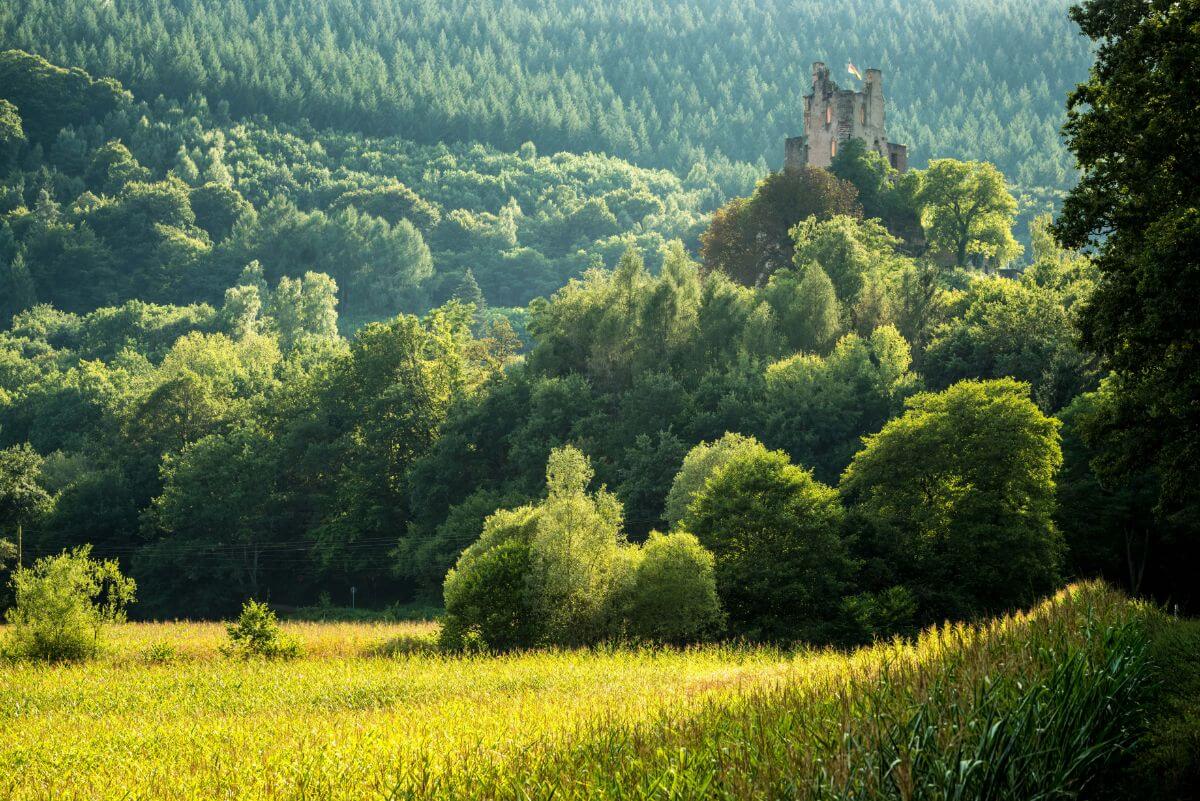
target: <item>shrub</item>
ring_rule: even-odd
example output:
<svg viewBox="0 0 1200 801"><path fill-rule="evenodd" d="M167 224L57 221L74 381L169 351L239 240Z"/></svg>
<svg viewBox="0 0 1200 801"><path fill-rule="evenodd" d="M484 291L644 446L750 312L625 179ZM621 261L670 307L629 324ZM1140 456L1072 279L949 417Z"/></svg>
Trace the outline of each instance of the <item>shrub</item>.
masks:
<svg viewBox="0 0 1200 801"><path fill-rule="evenodd" d="M97 561L90 558L91 546L87 545L59 555L39 559L32 568L19 568L10 579L16 605L5 614L11 627L6 650L14 656L53 661L76 660L93 656L101 649L103 629L108 625L124 621L126 606L134 600L135 582L121 574L116 561Z"/></svg>
<svg viewBox="0 0 1200 801"><path fill-rule="evenodd" d="M540 633L535 597L530 582L531 557L529 543L516 539L511 539L480 554L468 568L456 574L453 581L448 576L445 595L447 611L441 634L442 646L457 650L472 650L476 643L498 651L531 646L537 643Z"/></svg>
<svg viewBox="0 0 1200 801"><path fill-rule="evenodd" d="M862 556L889 569L881 584L908 586L921 604L918 622L991 613L1026 604L1056 586L1063 549L1062 538L1054 524L1055 476L1062 462L1057 420L1048 417L1030 400L1029 386L1009 379L986 381L963 381L940 393L923 393L906 400L907 411L867 438L840 480L843 496L867 526L870 544Z"/></svg>
<svg viewBox="0 0 1200 801"><path fill-rule="evenodd" d="M673 643L693 641L720 632L724 617L717 594L713 556L691 533L679 532L665 535L654 531L641 550L641 557L634 568L631 597L627 606L628 634L634 638Z"/></svg>
<svg viewBox="0 0 1200 801"><path fill-rule="evenodd" d="M843 514L836 491L815 480L810 472L791 463L785 453L759 448L739 455L716 471L708 480L688 511L695 535L716 557L717 590L735 632L767 640L828 639L852 565L840 531Z"/></svg>
<svg viewBox="0 0 1200 801"><path fill-rule="evenodd" d="M166 642L158 642L152 644L142 652L142 657L146 663L153 664L171 664L181 660L181 655L176 647L170 643Z"/></svg>
<svg viewBox="0 0 1200 801"><path fill-rule="evenodd" d="M249 599L244 605L238 620L226 627L230 642L221 648L227 656L277 658L291 658L299 656L301 650L300 643L296 639L283 634L279 626L275 613L264 603Z"/></svg>
<svg viewBox="0 0 1200 801"><path fill-rule="evenodd" d="M592 494L585 491L593 473L585 455L569 446L552 452L547 471L547 498L538 505L498 511L486 520L479 540L463 551L444 583L445 616L441 634L442 646L457 650L480 648L503 650L544 644L561 645L591 644L628 635L641 639L676 642L694 639L718 628L722 619L716 595L712 557L691 534L655 535L644 549L628 544L621 530L622 507L617 499L602 489Z"/></svg>

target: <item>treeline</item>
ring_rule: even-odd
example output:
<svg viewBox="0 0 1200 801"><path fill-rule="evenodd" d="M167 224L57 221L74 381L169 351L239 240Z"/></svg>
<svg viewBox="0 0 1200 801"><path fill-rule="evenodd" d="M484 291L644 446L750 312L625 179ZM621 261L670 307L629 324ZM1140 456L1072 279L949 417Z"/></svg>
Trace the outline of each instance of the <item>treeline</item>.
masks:
<svg viewBox="0 0 1200 801"><path fill-rule="evenodd" d="M444 2L323 0L303 3L237 0L198 4L184 0L16 0L0 7L0 42L118 79L141 96L180 99L200 93L237 117L265 114L277 121L404 137L424 144L479 141L509 151L530 140L542 151L602 152L681 173L728 158L764 168L780 164L784 136L800 133L802 96L811 87L810 63L823 59L841 76L847 60L885 70L890 135L909 146L917 167L936 155L992 161L1021 186L1066 189L1074 180L1074 167L1059 138L1065 94L1086 75L1092 48L1066 16L1069 0L959 3L948 0L855 3L676 0L666 3L493 0Z"/></svg>
<svg viewBox="0 0 1200 801"><path fill-rule="evenodd" d="M55 66L29 53L0 53L0 95L7 108L0 146L0 309L5 319L39 302L79 314L131 299L170 304L219 303L246 264L257 259L271 282L316 270L338 281L344 317L353 323L431 308L453 296L465 285L495 307L521 306L597 264L611 266L630 243L654 253L672 237L695 243L705 212L754 183L751 170L696 171L684 182L667 171L639 169L615 158L561 154L542 158L531 144L506 154L477 145L419 146L407 141L275 127L267 122L235 124L202 101L137 103L119 84Z"/></svg>
<svg viewBox="0 0 1200 801"><path fill-rule="evenodd" d="M344 600L351 585L366 606L441 595L447 571L501 509L545 508L547 462L567 444L589 461L563 489L569 505L598 504L601 528L589 528L625 566L706 563L687 540L651 537L654 530L695 537L714 561L711 574L733 631L768 637L855 638L953 614L987 611L1024 601L1065 574L1099 573L1128 582L1133 570L1145 589L1179 589L1183 564L1171 526L1155 522L1153 476L1115 492L1093 472L1091 426L1113 397L1093 361L1079 351L1071 318L1095 277L1089 260L1059 248L1040 226L1032 266L1019 280L986 275L975 263L909 255L910 245L852 208L793 201L772 213L772 186L834 181L832 198L854 198L857 185L807 174L764 181L741 225L781 218L791 244L789 260L741 284L719 269L703 270L677 241L665 247L657 274L630 248L613 270L594 269L528 310L529 353L503 321L486 321L461 304L365 326L347 341L338 334L334 282L319 274L272 282L251 264L218 306L159 307L135 301L80 316L40 306L19 314L0 340L0 438L9 472L42 489L39 501L8 508L5 527L23 523L27 558L90 541L99 557L119 556L138 581L141 615L226 615L250 595L282 603L312 603L322 591ZM819 597L738 601L727 594L742 568L762 587L787 577L789 592L808 583L761 569L792 571L793 562L762 544L751 565L730 567L723 544L791 528L804 532L796 576L837 578ZM619 620L630 627L661 618L634 580L621 602ZM747 465L722 473L711 449L747 457ZM700 591L699 631L716 620ZM809 525L810 508L826 509L816 529ZM935 255L940 241L932 227L924 238ZM644 568L651 589L665 571ZM645 553L622 550L649 538Z"/></svg>

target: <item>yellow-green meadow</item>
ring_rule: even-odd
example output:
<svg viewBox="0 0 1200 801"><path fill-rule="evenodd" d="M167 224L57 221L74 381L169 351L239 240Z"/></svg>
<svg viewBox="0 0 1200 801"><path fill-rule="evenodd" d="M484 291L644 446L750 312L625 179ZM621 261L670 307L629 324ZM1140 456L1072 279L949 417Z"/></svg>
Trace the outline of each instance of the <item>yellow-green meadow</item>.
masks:
<svg viewBox="0 0 1200 801"><path fill-rule="evenodd" d="M290 660L241 660L222 655L223 627L211 623L130 623L116 628L102 657L80 664L0 663L0 797L20 799L550 798L844 797L904 797L919 760L961 761L964 753L989 746L984 721L1008 721L1023 747L1008 767L1071 783L1089 758L1077 752L1110 736L1121 715L1110 710L1141 682L1140 649L1149 612L1100 585L1080 585L1030 611L977 626L958 625L925 632L917 642L883 643L849 653L725 645L679 649L623 647L462 656L438 653L435 623L372 624L286 623L283 629L303 642L303 656ZM1037 708L1038 732L1021 730L1023 710Z"/></svg>

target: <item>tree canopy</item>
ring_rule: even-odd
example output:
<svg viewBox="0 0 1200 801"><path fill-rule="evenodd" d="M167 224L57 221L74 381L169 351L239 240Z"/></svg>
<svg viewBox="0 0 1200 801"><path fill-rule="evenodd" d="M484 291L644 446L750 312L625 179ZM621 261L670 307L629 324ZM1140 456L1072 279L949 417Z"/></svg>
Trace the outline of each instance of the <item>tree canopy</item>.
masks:
<svg viewBox="0 0 1200 801"><path fill-rule="evenodd" d="M1072 10L1072 18L1099 46L1089 78L1070 95L1066 139L1084 174L1067 198L1054 230L1066 246L1091 248L1099 274L1094 294L1085 302L1080 319L1084 345L1100 353L1117 375L1118 387L1102 435L1108 471L1132 474L1152 466L1161 477L1161 511L1195 518L1200 505L1200 376L1195 367L1195 352L1200 340L1200 314L1194 301L1200 288L1200 184L1195 161L1182 156L1198 147L1191 111L1197 90L1195 29L1200 16L1200 5L1193 0L1183 2L1116 0L1109 2L1085 2Z"/></svg>

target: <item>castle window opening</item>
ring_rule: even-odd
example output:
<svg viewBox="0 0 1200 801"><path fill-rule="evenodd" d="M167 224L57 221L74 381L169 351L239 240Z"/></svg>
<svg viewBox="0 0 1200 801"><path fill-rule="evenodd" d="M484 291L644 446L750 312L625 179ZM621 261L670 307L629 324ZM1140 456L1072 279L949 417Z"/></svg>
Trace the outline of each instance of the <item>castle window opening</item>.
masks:
<svg viewBox="0 0 1200 801"><path fill-rule="evenodd" d="M826 125L830 125L832 121L832 106L827 106L826 111Z"/></svg>
<svg viewBox="0 0 1200 801"><path fill-rule="evenodd" d="M832 140L831 143L831 158L836 157L837 151L837 140Z"/></svg>

